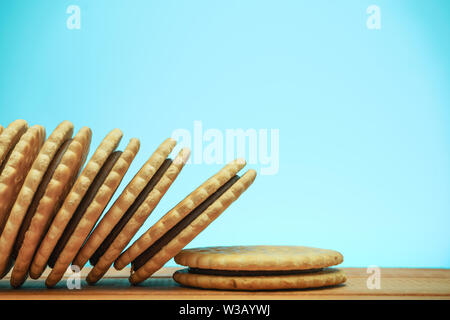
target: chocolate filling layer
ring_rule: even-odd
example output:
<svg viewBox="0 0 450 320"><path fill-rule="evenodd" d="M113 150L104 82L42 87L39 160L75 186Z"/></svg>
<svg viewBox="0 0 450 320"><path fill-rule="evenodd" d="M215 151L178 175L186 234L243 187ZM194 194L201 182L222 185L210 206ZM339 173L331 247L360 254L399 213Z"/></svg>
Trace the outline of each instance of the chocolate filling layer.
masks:
<svg viewBox="0 0 450 320"><path fill-rule="evenodd" d="M219 270L209 269L193 268L189 268L188 271L189 273L210 275L225 276L268 276L287 275L291 275L306 274L319 272L323 269L321 268L302 270L278 270L280 271L274 270L269 271L255 270L250 271L248 270Z"/></svg>
<svg viewBox="0 0 450 320"><path fill-rule="evenodd" d="M105 253L114 240L119 234L137 210L145 200L149 194L154 188L159 181L170 166L173 160L170 159L166 159L144 188L138 196L134 202L128 209L106 238L105 239L90 259L91 265L95 266L95 265L103 254Z"/></svg>
<svg viewBox="0 0 450 320"><path fill-rule="evenodd" d="M94 199L100 188L103 184L110 172L122 153L121 151L116 151L111 153L97 174L77 208L54 249L48 261L48 265L53 268L60 254L63 250L65 246L81 220L85 212Z"/></svg>
<svg viewBox="0 0 450 320"><path fill-rule="evenodd" d="M53 158L48 167L33 197L32 201L29 206L26 214L21 226L17 237L14 246L12 256L15 260L21 247L26 233L31 223L33 217L38 207L39 203L41 199L44 195L48 185L51 180L56 169L60 163L64 154L68 148L70 143L74 139L69 139L62 144Z"/></svg>
<svg viewBox="0 0 450 320"><path fill-rule="evenodd" d="M173 239L189 225L201 214L232 186L240 177L236 175L228 181L222 186L214 193L205 200L190 213L186 216L179 222L156 241L132 262L132 269L137 270L145 264L149 260L155 255L166 245Z"/></svg>

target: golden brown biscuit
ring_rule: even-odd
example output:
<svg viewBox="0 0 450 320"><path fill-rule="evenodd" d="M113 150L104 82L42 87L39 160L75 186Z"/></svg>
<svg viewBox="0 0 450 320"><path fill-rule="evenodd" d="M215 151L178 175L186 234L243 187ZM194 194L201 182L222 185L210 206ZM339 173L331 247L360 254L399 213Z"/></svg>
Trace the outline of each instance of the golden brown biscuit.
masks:
<svg viewBox="0 0 450 320"><path fill-rule="evenodd" d="M118 157L110 157L118 145L123 135L119 129L114 129L106 136L100 144L74 184L64 201L61 207L56 214L34 257L30 269L30 274L31 278L36 279L42 274L52 253L57 245L64 236L70 237L69 230L66 229L68 222L81 217L85 212L77 212L80 217L74 217L74 215L93 183L103 168L107 159L111 158L117 161ZM52 268L53 264L49 263ZM110 170L104 174L109 173Z"/></svg>
<svg viewBox="0 0 450 320"><path fill-rule="evenodd" d="M226 165L217 173L211 177L191 193L166 214L137 240L115 261L114 266L119 271L132 262L167 231L172 228L209 197L241 170L246 164L244 160L239 159L231 162Z"/></svg>
<svg viewBox="0 0 450 320"><path fill-rule="evenodd" d="M132 216L130 215L129 220L123 222L121 228L114 230L110 234L114 239L109 243L105 241L105 247L95 262L95 265L89 273L87 279L90 284L97 282L102 277L125 248L137 232L157 205L178 175L187 161L190 153L189 149L182 149L176 158L162 174L161 178L156 181L154 186L145 199Z"/></svg>
<svg viewBox="0 0 450 320"><path fill-rule="evenodd" d="M256 172L252 170L247 171L241 178L235 175L245 164L241 159L229 164L217 174L211 178L170 211L145 233L126 251L119 258L116 262L120 267L132 262L132 273L129 279L131 283L136 284L143 281L149 277L180 251L214 220L252 184L256 176Z"/></svg>
<svg viewBox="0 0 450 320"><path fill-rule="evenodd" d="M346 279L342 271L330 267L343 262L343 256L338 251L300 246L226 246L224 247L207 247L182 250L175 258L176 263L190 267L174 274L174 280L184 285L212 289L243 290L265 290L298 289L327 286L343 283Z"/></svg>
<svg viewBox="0 0 450 320"><path fill-rule="evenodd" d="M146 198L140 195L151 189L151 181L166 160L176 144L175 140L168 138L161 144L137 173L101 220L89 237L75 258L73 264L82 268L88 260L92 258L100 247L113 231L130 208ZM96 264L93 260L91 263Z"/></svg>
<svg viewBox="0 0 450 320"><path fill-rule="evenodd" d="M175 258L176 263L193 268L227 270L249 270L253 271L260 270L268 271L273 270L277 271L284 270L297 270L314 269L328 267L342 263L343 259L342 253L332 250L301 246L271 246L261 245L259 246L226 246L186 249L180 252Z"/></svg>
<svg viewBox="0 0 450 320"><path fill-rule="evenodd" d="M323 287L337 285L346 282L346 276L341 270L333 268L328 268L320 271L308 273L268 275L262 276L227 276L191 273L188 269L179 270L174 273L173 278L176 282L184 286L197 287L207 289L232 290L245 290L249 291L260 290L274 290L301 289Z"/></svg>
<svg viewBox="0 0 450 320"><path fill-rule="evenodd" d="M16 201L13 206L3 231L0 237L0 275L4 275L8 270L7 266L9 263L12 249L20 228L36 191L40 184L46 171L57 151L64 142L72 137L73 129L73 125L68 121L64 121L57 127L45 142L34 161L30 170L25 179Z"/></svg>
<svg viewBox="0 0 450 320"><path fill-rule="evenodd" d="M132 138L124 152L119 154L117 160L113 160L111 164L112 168L99 172L99 175L104 177L97 182L95 180L87 194L88 200L83 199L80 205L81 209L76 209L81 212L85 211L81 215L76 212L73 217L79 217L75 219L72 219L66 228L63 236L50 257L49 263L53 268L46 280L46 285L50 287L54 286L63 276L67 268L71 263L101 215L104 209L118 187L139 149L139 140ZM114 153L109 157L114 159ZM91 188L97 183L97 187Z"/></svg>
<svg viewBox="0 0 450 320"><path fill-rule="evenodd" d="M88 127L83 127L72 140L68 140L63 144L50 165L53 169L49 174L40 185L36 193L39 199L37 202L34 213L27 214L25 222L29 221L28 225L23 223L16 242L13 254L17 256L11 276L10 282L13 287L18 287L24 282L27 276L30 264L38 245L45 234L53 218L73 184L87 156L91 139L91 131ZM52 164L55 164L54 169Z"/></svg>
<svg viewBox="0 0 450 320"><path fill-rule="evenodd" d="M0 175L0 233L1 233L8 218L9 214L27 174L45 139L45 129L41 126L36 125L28 129L21 137L8 156L4 159L3 168Z"/></svg>

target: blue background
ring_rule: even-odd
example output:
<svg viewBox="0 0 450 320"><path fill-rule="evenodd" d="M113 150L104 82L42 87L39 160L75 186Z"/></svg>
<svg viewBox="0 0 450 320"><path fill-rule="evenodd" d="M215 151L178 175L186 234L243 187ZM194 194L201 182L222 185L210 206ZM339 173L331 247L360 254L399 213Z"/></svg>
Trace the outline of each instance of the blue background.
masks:
<svg viewBox="0 0 450 320"><path fill-rule="evenodd" d="M190 1L53 1L0 1L0 123L4 126L18 118L46 126L48 135L63 119L71 120L77 129L85 125L93 129L92 152L108 131L117 126L125 132L121 147L132 137L141 138L141 150L121 185L121 190L163 139L179 128L192 129L194 120L201 120L204 128L280 129L280 171L274 176L260 176L245 194L191 243L188 247L247 244L286 244L314 246L340 250L345 256L344 266L421 267L450 267L449 217L450 213L450 1L266 1L262 0ZM187 165L147 222L141 233L192 190L219 169L220 165ZM67 8L71 3L81 7L81 30L70 30L66 28ZM381 30L368 30L366 8L373 3L381 8Z"/></svg>

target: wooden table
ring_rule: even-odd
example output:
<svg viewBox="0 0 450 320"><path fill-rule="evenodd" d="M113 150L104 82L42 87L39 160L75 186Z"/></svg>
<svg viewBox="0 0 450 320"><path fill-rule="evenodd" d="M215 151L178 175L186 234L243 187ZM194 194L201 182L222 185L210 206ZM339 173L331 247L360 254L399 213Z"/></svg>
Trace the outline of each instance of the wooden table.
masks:
<svg viewBox="0 0 450 320"><path fill-rule="evenodd" d="M150 279L138 286L130 286L128 282L129 270L117 271L111 269L97 285L89 287L83 279L81 282L81 289L68 290L65 279L61 281L55 289L45 289L44 280L27 280L23 287L19 289L10 288L8 275L0 281L0 299L50 299L54 300L79 299L87 300L114 299L153 299L198 300L211 299L215 300L230 299L237 300L254 299L280 299L284 300L293 299L450 299L450 269L399 269L385 268L381 269L381 288L369 290L366 283L369 276L364 268L342 268L346 274L348 279L345 284L334 287L304 290L247 292L239 291L228 291L193 289L180 286L172 280L171 275L177 268L162 268ZM89 270L85 268L82 272L82 280Z"/></svg>

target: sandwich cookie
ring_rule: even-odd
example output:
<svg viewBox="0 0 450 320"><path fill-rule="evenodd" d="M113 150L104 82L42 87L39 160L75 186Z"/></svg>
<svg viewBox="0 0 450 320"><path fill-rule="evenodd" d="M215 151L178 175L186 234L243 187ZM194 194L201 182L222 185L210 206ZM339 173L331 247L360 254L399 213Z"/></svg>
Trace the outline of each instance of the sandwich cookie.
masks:
<svg viewBox="0 0 450 320"><path fill-rule="evenodd" d="M36 252L30 267L29 273L31 278L36 279L42 274L48 262L52 268L53 264L49 262L50 256L61 239L63 232L71 221L76 225L83 216L85 212L81 210L74 214L80 206L82 202L86 203L88 199L87 194L95 179L101 185L105 177L99 177L102 170L107 175L117 159L112 155L120 142L123 135L119 129L114 129L104 138L73 185L51 223L49 228ZM70 237L73 231L68 234L63 235ZM97 189L90 193L94 196ZM120 152L115 153L120 156Z"/></svg>
<svg viewBox="0 0 450 320"><path fill-rule="evenodd" d="M7 220L11 209L15 201L26 176L45 138L45 129L40 126L34 126L29 129L26 122L22 120L17 120L9 125L0 136L0 233L1 233Z"/></svg>
<svg viewBox="0 0 450 320"><path fill-rule="evenodd" d="M156 206L177 176L190 154L187 150L182 150L174 162L167 158L176 144L175 140L167 139L159 146L130 182L96 227L71 264L82 268L89 259L94 267L91 271L89 277L91 285L99 280L128 243Z"/></svg>
<svg viewBox="0 0 450 320"><path fill-rule="evenodd" d="M47 231L54 217L75 181L86 159L89 149L91 138L91 130L84 126L73 138L65 141L54 154L33 196L33 200L29 206L22 223L12 252L15 263L11 276L10 282L13 287L18 287L24 282L28 274L29 267L31 263L36 250Z"/></svg>
<svg viewBox="0 0 450 320"><path fill-rule="evenodd" d="M189 195L165 215L120 256L115 263L115 268L120 270L130 263L132 264L132 271L129 281L133 284L137 284L147 279L180 251L214 220L250 186L256 177L256 173L253 169L248 171L241 177L236 175L245 165L245 160L237 159L228 164Z"/></svg>
<svg viewBox="0 0 450 320"><path fill-rule="evenodd" d="M113 129L102 141L73 186L55 217L46 235L43 239L37 251L30 268L30 276L36 280L43 272L47 264L53 269L47 278L48 286L53 286L62 278L66 270L98 220L122 180L138 151L140 145L138 139L131 139L128 145L123 152L116 150L123 135L120 129Z"/></svg>
<svg viewBox="0 0 450 320"><path fill-rule="evenodd" d="M190 268L176 271L172 278L181 285L211 289L234 290L266 290L299 289L329 286L340 284L346 281L345 275L341 270L329 267L343 262L343 256L337 251L298 246L230 246L226 247L211 247L188 249L181 251L175 258L175 262Z"/></svg>
<svg viewBox="0 0 450 320"><path fill-rule="evenodd" d="M23 185L11 210L3 231L0 236L0 275L6 274L11 266L12 262L11 256L14 245L23 221L32 202L39 186L44 178L46 172L55 155L63 144L72 137L73 131L73 125L68 121L64 121L56 128L45 142L40 150L29 171L24 181ZM37 199L32 206L37 206ZM23 241L23 234L20 240Z"/></svg>

